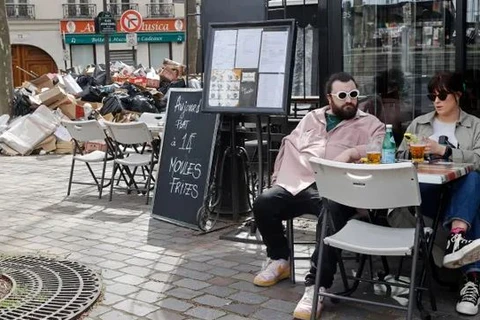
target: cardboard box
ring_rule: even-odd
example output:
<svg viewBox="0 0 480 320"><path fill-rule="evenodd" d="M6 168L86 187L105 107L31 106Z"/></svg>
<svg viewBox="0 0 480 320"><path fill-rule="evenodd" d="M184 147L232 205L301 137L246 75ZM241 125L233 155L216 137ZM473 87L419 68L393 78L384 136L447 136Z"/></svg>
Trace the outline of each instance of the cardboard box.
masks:
<svg viewBox="0 0 480 320"><path fill-rule="evenodd" d="M160 79L157 79L147 78L146 87L155 88L159 88L160 86Z"/></svg>
<svg viewBox="0 0 480 320"><path fill-rule="evenodd" d="M43 88L48 88L50 89L54 87L54 84L52 79L46 74L34 79L29 81L29 83L35 86L38 90L39 91Z"/></svg>
<svg viewBox="0 0 480 320"><path fill-rule="evenodd" d="M65 91L59 87L57 86L56 86L39 94L33 98L41 102L39 103L45 105L48 107L52 109L54 109L59 105L55 103L62 100L63 100L67 97Z"/></svg>
<svg viewBox="0 0 480 320"><path fill-rule="evenodd" d="M78 100L76 104L83 107L85 104L89 104L92 108L92 109L97 110L101 109L103 105L103 103L99 102L89 102Z"/></svg>
<svg viewBox="0 0 480 320"><path fill-rule="evenodd" d="M50 135L37 145L34 149L42 149L46 152L50 152L55 150L56 148L56 138L54 135Z"/></svg>
<svg viewBox="0 0 480 320"><path fill-rule="evenodd" d="M178 75L178 71L174 71L170 69L170 68L166 66L159 72L159 75L161 79L166 80L170 82L177 80Z"/></svg>
<svg viewBox="0 0 480 320"><path fill-rule="evenodd" d="M128 80L129 82L139 86L146 87L147 82L147 78L145 77L130 77Z"/></svg>
<svg viewBox="0 0 480 320"><path fill-rule="evenodd" d="M58 154L72 154L73 152L74 146L74 142L72 141L67 141L57 140L55 153Z"/></svg>
<svg viewBox="0 0 480 320"><path fill-rule="evenodd" d="M7 145L22 155L25 155L31 152L34 148L36 146L44 140L50 135L54 133L59 124L58 118L54 115L52 111L45 106L41 105L31 114L19 118L11 125L9 129L0 135L0 142Z"/></svg>
<svg viewBox="0 0 480 320"><path fill-rule="evenodd" d="M107 151L107 146L105 142L100 140L98 141L90 141L85 143L84 145L84 149L85 153L89 153L97 150L105 152Z"/></svg>

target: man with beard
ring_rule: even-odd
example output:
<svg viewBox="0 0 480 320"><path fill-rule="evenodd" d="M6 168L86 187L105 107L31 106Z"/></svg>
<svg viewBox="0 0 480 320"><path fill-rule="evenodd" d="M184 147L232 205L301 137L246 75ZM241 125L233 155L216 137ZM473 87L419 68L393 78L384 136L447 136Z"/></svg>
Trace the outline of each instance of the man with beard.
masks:
<svg viewBox="0 0 480 320"><path fill-rule="evenodd" d="M350 208L344 209L340 205L320 199L316 188L314 174L309 163L309 158L313 156L343 162L354 162L366 156L366 146L371 138L381 138L385 133L384 124L373 116L357 109L359 91L356 83L351 75L341 72L332 75L326 83L325 91L329 104L323 108L314 110L307 114L290 134L284 138L275 162L271 188L260 195L253 204L253 211L256 223L267 249L267 260L261 271L254 279L254 285L265 287L274 285L280 280L288 278L290 274L289 258L290 254L283 228L282 221L294 218L303 214L313 214L318 216L323 206L333 212L335 227L341 228L354 213L356 209ZM299 319L310 319L316 270L317 247L311 259L312 268L306 278L306 288L304 296L295 309L294 316ZM332 284L337 262L336 253L327 246L324 251L321 286L328 289ZM316 309L321 311L321 301Z"/></svg>

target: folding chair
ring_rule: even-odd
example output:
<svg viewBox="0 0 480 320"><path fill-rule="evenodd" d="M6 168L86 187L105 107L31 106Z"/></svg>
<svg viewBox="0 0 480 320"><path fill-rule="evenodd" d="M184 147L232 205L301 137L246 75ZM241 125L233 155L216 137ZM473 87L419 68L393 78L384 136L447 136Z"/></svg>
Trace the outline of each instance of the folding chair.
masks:
<svg viewBox="0 0 480 320"><path fill-rule="evenodd" d="M99 198L101 199L103 188L107 187L110 183L104 184L106 164L108 160L113 160L113 156L108 154L112 150L108 147L107 138L105 132L101 125L96 120L80 121L69 121L63 120L62 124L67 129L73 140L74 144L71 168L70 173L67 194L69 197L72 184L95 185L97 186L99 193ZM91 183L78 181L73 181L74 167L77 160L85 163L95 183ZM85 154L79 143L82 142L95 141L93 140L98 140L105 141L107 145L107 152L97 150L87 154ZM92 163L103 163L102 172L100 177L97 178L90 165Z"/></svg>
<svg viewBox="0 0 480 320"><path fill-rule="evenodd" d="M110 190L110 201L112 200L114 180L116 171L119 170L121 176L127 185L127 190L130 192L132 185L137 192L146 192L146 203L149 204L149 196L151 180L155 180L152 175L154 166L157 162L155 156L155 149L150 150L147 154L147 145L152 143L153 138L146 124L142 122L120 123L105 122L115 146L114 157L114 164L112 172ZM139 188L135 179L136 175L136 171L139 167L145 170L147 174L145 188ZM138 153L126 152L122 151L121 145L124 147L131 147L138 151ZM133 171L129 168L134 168Z"/></svg>
<svg viewBox="0 0 480 320"><path fill-rule="evenodd" d="M343 228L332 235L326 237L326 229L327 223L331 223L330 211L326 210L322 217L322 226L319 241L319 254L317 264L317 270L311 320L315 319L319 295L337 299L366 303L378 306L397 308L407 311L407 319L412 319L414 305L416 301L414 295L417 290L429 290L432 309L437 310L434 296L430 285L428 289L421 287L425 279L425 269L422 270L419 285L416 287L417 266L420 250L424 258L426 270L430 279L429 264L429 253L424 232L424 222L419 208L421 200L416 170L413 163L404 163L377 165L341 163L317 158L311 158L310 162L315 174L319 196L349 207L375 210L399 207L415 207L416 224L415 228L393 228L375 225L370 223L357 220L349 220ZM362 281L409 288L409 299L407 307L355 298L344 295L339 295L323 292L319 293L322 259L324 245L368 256L412 256L412 265L409 285L396 284L362 278L362 263L355 277L347 277L357 282ZM346 283L346 272L341 272L344 283Z"/></svg>
<svg viewBox="0 0 480 320"><path fill-rule="evenodd" d="M295 256L295 245L316 245L317 241L300 240L294 241L294 232L293 219L288 219L290 220L286 220L286 236L288 244L290 251L290 257L289 261L290 267L290 281L294 284L296 283L295 274L295 260L311 260L310 256ZM317 216L310 214L303 214L297 218L302 218L317 222L318 217Z"/></svg>

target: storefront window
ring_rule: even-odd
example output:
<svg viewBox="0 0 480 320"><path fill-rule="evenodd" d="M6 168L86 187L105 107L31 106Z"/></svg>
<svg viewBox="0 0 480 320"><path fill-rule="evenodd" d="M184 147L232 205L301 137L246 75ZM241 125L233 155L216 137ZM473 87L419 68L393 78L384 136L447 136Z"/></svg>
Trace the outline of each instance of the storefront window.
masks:
<svg viewBox="0 0 480 320"><path fill-rule="evenodd" d="M479 102L480 94L480 0L470 0L467 2L466 23L466 53L467 57L466 61L465 82L465 93L462 106L464 110L480 117L480 100Z"/></svg>
<svg viewBox="0 0 480 320"><path fill-rule="evenodd" d="M72 45L70 46L71 50L71 57L72 67L81 67L81 69L86 66L95 63L94 52L94 46L92 45Z"/></svg>
<svg viewBox="0 0 480 320"><path fill-rule="evenodd" d="M163 60L166 58L171 58L170 55L170 43L150 43L149 46L149 50L150 66L156 69L158 69L163 64Z"/></svg>
<svg viewBox="0 0 480 320"><path fill-rule="evenodd" d="M343 58L344 70L352 74L358 81L362 93L361 107L376 114L382 121L393 124L396 142L400 142L404 131L413 118L433 110L433 105L427 98L427 84L431 76L437 71L453 71L455 67L455 50L454 41L455 3L450 0L417 1L383 0L343 0L342 5L343 33Z"/></svg>

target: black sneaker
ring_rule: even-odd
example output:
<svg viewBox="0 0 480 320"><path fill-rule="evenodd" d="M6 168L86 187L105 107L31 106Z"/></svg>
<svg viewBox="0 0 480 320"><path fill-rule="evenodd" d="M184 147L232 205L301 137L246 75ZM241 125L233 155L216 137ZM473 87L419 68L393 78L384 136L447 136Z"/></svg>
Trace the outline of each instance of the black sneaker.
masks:
<svg viewBox="0 0 480 320"><path fill-rule="evenodd" d="M474 262L480 260L480 239L473 240L469 240L465 239L463 233L456 233L458 234L451 233L448 239L444 257L443 262L443 267L454 269Z"/></svg>
<svg viewBox="0 0 480 320"><path fill-rule="evenodd" d="M458 301L456 305L456 312L467 315L475 315L478 313L479 299L480 298L478 280L472 279L467 274L468 279L467 280L460 292L460 296Z"/></svg>

